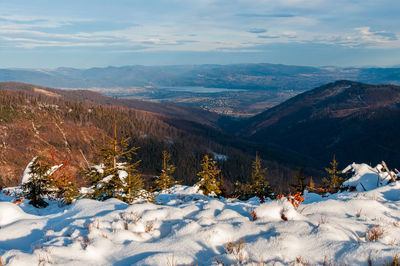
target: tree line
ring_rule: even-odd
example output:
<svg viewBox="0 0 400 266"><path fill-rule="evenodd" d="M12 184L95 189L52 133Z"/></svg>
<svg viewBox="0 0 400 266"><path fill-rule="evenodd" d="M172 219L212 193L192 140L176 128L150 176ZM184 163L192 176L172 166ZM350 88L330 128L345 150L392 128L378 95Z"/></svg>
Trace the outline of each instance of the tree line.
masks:
<svg viewBox="0 0 400 266"><path fill-rule="evenodd" d="M22 186L26 197L33 206L40 208L49 205L43 198L52 198L59 199L65 204L70 204L75 200L83 197L102 201L112 198L117 198L131 205L138 198L154 202L157 193L166 192L175 185L180 183L173 177L177 167L172 163L172 155L165 150L161 151L160 168L157 175L153 177L151 183L146 186L139 167L141 161L136 159L139 148L131 145L129 138L117 139L115 122L114 137L108 137L106 141L98 147L96 163L88 164L86 168L82 169L81 174L90 182L90 186L84 191L79 191L78 187L72 174L68 172L68 160L59 161L52 151L36 156L28 166L28 176ZM262 203L269 199L274 199L277 195L276 191L267 180L266 175L267 169L262 166L262 162L257 153L251 165L251 176L248 182L244 183L236 181L233 193L228 193L224 188L224 180L216 160L211 154L205 154L200 163L200 169L196 172L197 180L194 186L202 193L207 196L217 197L221 196L238 198L245 200L256 196ZM338 164L334 156L331 167L326 169L328 177L323 180L325 192L334 192L338 191L343 180L341 173L337 168ZM306 178L302 169L299 169L293 179L294 183L290 185L293 192L303 193L305 189L316 190L312 177L306 186Z"/></svg>

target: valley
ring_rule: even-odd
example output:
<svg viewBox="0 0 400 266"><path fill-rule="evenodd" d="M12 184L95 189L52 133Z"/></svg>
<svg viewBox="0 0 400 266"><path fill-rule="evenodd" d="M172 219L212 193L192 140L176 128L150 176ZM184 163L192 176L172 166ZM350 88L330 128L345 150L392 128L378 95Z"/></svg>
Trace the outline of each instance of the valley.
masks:
<svg viewBox="0 0 400 266"><path fill-rule="evenodd" d="M313 67L263 63L262 64L200 65L140 66L142 65L82 69L72 68L40 69L0 69L0 81L15 81L68 90L90 90L105 94L110 97L134 99L163 103L173 103L196 107L219 114L242 118L254 116L300 93L337 80L351 80L371 84L387 84L400 85L400 68L363 68Z"/></svg>
<svg viewBox="0 0 400 266"><path fill-rule="evenodd" d="M181 104L194 107L198 107L204 110L217 113L217 114L235 117L249 117L257 114L282 102L304 91L301 90L256 90L234 89L195 87L151 87L118 88L90 88L90 90L105 94L111 97L119 98L132 99L162 103L170 103Z"/></svg>

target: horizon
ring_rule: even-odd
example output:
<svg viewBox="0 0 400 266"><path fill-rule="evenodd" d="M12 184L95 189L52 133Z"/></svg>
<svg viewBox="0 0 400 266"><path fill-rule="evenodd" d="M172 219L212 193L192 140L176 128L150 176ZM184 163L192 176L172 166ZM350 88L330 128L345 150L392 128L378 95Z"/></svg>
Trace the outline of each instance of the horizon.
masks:
<svg viewBox="0 0 400 266"><path fill-rule="evenodd" d="M230 1L224 0L212 1L179 1L155 0L150 2L90 0L84 2L75 0L64 2L60 1L40 0L34 2L26 0L17 0L0 3L0 68L51 69L61 67L84 68L114 66L139 65L149 66L168 65L236 64L243 63L265 63L304 66L368 67L366 66L387 67L398 65L400 61L400 32L396 26L399 22L400 3L393 0L376 1L372 0L359 1L341 0L334 3L328 0Z"/></svg>
<svg viewBox="0 0 400 266"><path fill-rule="evenodd" d="M379 68L383 69L396 68L400 68L399 64L394 65L382 66L371 65L355 66L348 66L326 65L309 65L289 64L273 63L265 62L255 63L243 62L241 63L230 63L222 64L214 63L184 64L155 64L151 65L141 64L119 65L89 66L91 67L77 67L63 66L42 68L40 67L35 68L33 67L0 67L0 69L7 70L21 70L44 71L51 71L61 69L68 69L85 70L98 68L102 69L111 68L136 67L159 67L192 66L205 66L209 65L222 66L247 65L279 65L295 67L310 67L322 69L326 68L349 69L360 69Z"/></svg>

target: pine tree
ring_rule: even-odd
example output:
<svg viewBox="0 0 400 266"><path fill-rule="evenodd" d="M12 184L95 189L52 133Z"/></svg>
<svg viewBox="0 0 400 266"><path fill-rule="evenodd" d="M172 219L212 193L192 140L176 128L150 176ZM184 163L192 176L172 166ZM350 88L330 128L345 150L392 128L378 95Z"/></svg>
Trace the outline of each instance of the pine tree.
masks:
<svg viewBox="0 0 400 266"><path fill-rule="evenodd" d="M129 196L124 200L129 204L132 204L135 199L140 198L149 198L147 194L149 193L144 193L144 182L139 171L138 171L136 167L129 169L128 176L128 180L127 185L124 192Z"/></svg>
<svg viewBox="0 0 400 266"><path fill-rule="evenodd" d="M34 158L29 167L29 179L22 185L22 189L26 192L26 198L30 200L30 204L37 208L43 208L48 206L48 203L42 198L49 194L51 190L50 188L52 171L51 165L42 157L38 156Z"/></svg>
<svg viewBox="0 0 400 266"><path fill-rule="evenodd" d="M337 192L340 188L340 187L344 180L342 176L342 174L340 170L338 170L338 163L336 159L334 154L332 162L330 162L331 168L325 168L325 170L329 176L322 179L323 183L324 183L326 188L328 188L333 192Z"/></svg>
<svg viewBox="0 0 400 266"><path fill-rule="evenodd" d="M304 193L303 192L304 190L306 186L305 187L305 182L306 176L305 178L303 168L299 168L296 172L294 179L295 183L290 185L294 190L296 192Z"/></svg>
<svg viewBox="0 0 400 266"><path fill-rule="evenodd" d="M313 177L310 177L309 184L308 188L311 190L314 190L315 188L315 183L312 178Z"/></svg>
<svg viewBox="0 0 400 266"><path fill-rule="evenodd" d="M110 138L108 140L104 145L100 147L98 154L101 163L98 165L90 166L84 173L91 181L93 185L92 190L88 197L102 201L112 198L116 198L131 203L133 199L139 196L140 192L143 188L143 181L137 168L140 161L132 162L132 156L136 155L137 147L129 147L129 140L127 137L117 142L116 131L116 126L114 139Z"/></svg>
<svg viewBox="0 0 400 266"><path fill-rule="evenodd" d="M215 196L220 194L221 192L220 185L218 181L217 180L218 175L220 174L221 170L217 168L216 163L217 162L213 159L208 157L208 155L203 156L202 164L201 162L202 171L198 172L197 175L199 178L199 180L196 185L200 187L198 188L207 196L211 195Z"/></svg>
<svg viewBox="0 0 400 266"><path fill-rule="evenodd" d="M251 179L250 190L253 196L257 196L260 199L261 203L265 202L265 197L273 198L273 192L271 187L266 179L265 174L267 169L266 168L262 168L260 159L259 158L257 153L256 157L252 164L252 170Z"/></svg>
<svg viewBox="0 0 400 266"><path fill-rule="evenodd" d="M160 191L168 189L174 185L176 184L176 182L173 177L172 175L175 171L175 167L174 165L170 163L171 156L168 152L164 150L162 153L162 167L161 174L157 177L155 181L156 187Z"/></svg>

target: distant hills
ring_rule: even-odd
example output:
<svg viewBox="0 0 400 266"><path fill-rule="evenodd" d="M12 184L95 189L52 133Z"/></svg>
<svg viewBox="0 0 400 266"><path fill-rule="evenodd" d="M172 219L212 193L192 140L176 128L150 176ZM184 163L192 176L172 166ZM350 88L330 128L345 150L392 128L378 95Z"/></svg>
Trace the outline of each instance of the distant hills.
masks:
<svg viewBox="0 0 400 266"><path fill-rule="evenodd" d="M97 87L101 88L147 86L157 87L168 86L197 86L236 89L259 90L283 90L287 89L300 90L307 90L333 81L347 79L372 84L389 84L400 85L400 68L348 68L292 66L276 64L235 64L233 65L188 65L166 66L142 66L138 65L132 66L97 68L84 69L64 68L45 70L23 69L0 69L0 81L16 81L36 84L43 86L59 88L86 88Z"/></svg>
<svg viewBox="0 0 400 266"><path fill-rule="evenodd" d="M384 160L393 166L400 166L400 87L392 85L371 85L350 81L337 81L303 93L292 98L279 105L236 125L239 131L238 135L245 136L257 143L265 143L293 151L304 157L313 158L308 162L320 167L328 162L334 154L341 163L342 167L351 162L368 162L375 164Z"/></svg>

